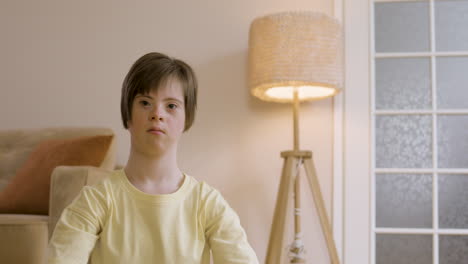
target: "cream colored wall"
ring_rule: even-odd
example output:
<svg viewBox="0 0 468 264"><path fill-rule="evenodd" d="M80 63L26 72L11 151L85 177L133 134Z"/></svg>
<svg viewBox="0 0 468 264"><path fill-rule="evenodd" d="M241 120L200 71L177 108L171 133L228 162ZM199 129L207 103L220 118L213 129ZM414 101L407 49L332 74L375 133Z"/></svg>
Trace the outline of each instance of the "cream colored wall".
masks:
<svg viewBox="0 0 468 264"><path fill-rule="evenodd" d="M192 1L52 1L3 1L0 5L0 80L1 86L0 107L1 129L61 126L102 126L114 128L118 137L118 162L124 165L128 155L129 143L128 132L122 129L119 106L121 83L131 64L145 52L158 51L183 59L193 66L198 75L200 85L198 113L194 127L182 139L179 158L181 167L199 180L204 180L221 190L227 200L238 213L252 245L263 263L282 164L279 152L292 149L292 115L290 106L263 102L251 97L246 87L246 61L249 24L256 17L278 11L297 10L314 10L332 14L333 4L332 0L249 0L239 1L217 0ZM312 104L304 105L301 110L301 148L314 151L316 164L328 210L331 206L332 146L332 101L329 99ZM306 206L304 220L307 254L316 263L324 263L327 256L318 221L312 210L313 201L307 195L303 202Z"/></svg>

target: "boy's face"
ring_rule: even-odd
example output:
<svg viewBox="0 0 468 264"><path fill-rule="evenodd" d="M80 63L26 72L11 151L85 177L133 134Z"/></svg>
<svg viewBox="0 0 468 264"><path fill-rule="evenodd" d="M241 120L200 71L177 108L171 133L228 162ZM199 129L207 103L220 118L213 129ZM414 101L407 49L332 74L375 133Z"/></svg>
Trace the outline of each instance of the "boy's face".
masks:
<svg viewBox="0 0 468 264"><path fill-rule="evenodd" d="M182 85L176 78L169 78L168 82L164 82L158 89L152 89L148 95L139 94L135 97L132 107L132 118L128 123L128 130L130 131L132 148L134 148L138 151L151 155L155 155L162 154L169 150L175 150L179 139L184 130L185 120L184 97Z"/></svg>

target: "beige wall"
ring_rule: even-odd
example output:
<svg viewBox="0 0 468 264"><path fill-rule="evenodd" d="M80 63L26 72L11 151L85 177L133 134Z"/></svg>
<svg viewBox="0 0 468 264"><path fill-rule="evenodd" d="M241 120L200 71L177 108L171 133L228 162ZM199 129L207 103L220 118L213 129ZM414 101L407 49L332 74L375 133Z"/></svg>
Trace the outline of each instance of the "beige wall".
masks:
<svg viewBox="0 0 468 264"><path fill-rule="evenodd" d="M182 139L179 158L181 167L190 174L220 189L233 208L237 211L261 262L264 260L270 226L282 163L279 153L292 148L292 115L290 106L263 102L251 97L246 87L246 59L249 24L256 17L277 11L298 10L314 10L332 14L332 0L245 0L241 1L219 0L191 1L128 1L32 1L3 1L0 5L0 81L1 85L0 106L1 129L20 128L35 128L55 126L102 126L114 128L118 137L118 162L124 165L128 156L129 142L128 132L122 129L119 108L121 83L131 64L141 55L150 51L160 51L187 61L197 72L200 84L199 109L194 127ZM331 204L332 148L332 101L329 99L312 104L304 105L301 110L301 148L314 151L316 164L328 210ZM305 212L305 242L309 257L316 263L325 263L326 249L321 237L318 221L312 210L313 204L309 196L304 198Z"/></svg>

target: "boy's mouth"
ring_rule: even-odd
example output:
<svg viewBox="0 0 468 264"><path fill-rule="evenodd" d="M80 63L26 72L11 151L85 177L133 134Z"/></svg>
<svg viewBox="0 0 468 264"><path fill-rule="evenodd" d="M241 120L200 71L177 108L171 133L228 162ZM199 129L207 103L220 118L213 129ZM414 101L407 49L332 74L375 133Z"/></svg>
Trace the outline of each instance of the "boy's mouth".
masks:
<svg viewBox="0 0 468 264"><path fill-rule="evenodd" d="M165 131L163 129L155 127L151 128L146 131L153 134L165 134Z"/></svg>

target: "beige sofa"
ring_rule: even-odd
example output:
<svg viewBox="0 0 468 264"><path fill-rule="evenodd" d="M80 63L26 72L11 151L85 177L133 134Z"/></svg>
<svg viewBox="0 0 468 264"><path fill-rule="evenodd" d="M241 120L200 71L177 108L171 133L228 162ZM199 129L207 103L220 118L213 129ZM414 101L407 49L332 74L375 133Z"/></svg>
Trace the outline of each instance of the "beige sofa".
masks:
<svg viewBox="0 0 468 264"><path fill-rule="evenodd" d="M50 237L63 209L74 199L83 186L92 184L108 175L109 171L115 169L116 144L114 138L106 155L99 168L87 166L64 166L56 167L51 176L51 185L49 199L49 216L39 215L0 214L0 264L41 264L45 263L47 244ZM106 128L58 128L0 131L0 192L15 174L18 168L20 168L36 145L40 142L49 139L65 139L83 136L104 135L114 135L113 130Z"/></svg>

